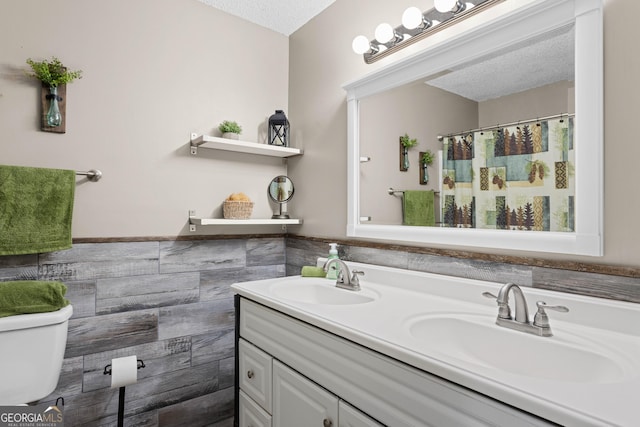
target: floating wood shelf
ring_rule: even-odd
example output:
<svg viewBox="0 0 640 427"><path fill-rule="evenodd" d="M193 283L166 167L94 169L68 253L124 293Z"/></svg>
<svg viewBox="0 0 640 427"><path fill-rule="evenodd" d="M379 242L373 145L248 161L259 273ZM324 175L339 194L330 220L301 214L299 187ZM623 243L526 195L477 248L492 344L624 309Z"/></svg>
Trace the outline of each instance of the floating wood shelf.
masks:
<svg viewBox="0 0 640 427"><path fill-rule="evenodd" d="M283 158L285 158L302 155L303 151L300 149L289 147L284 147L245 141L227 139L223 138L204 135L199 135L191 133L191 154L196 155L199 147L204 148L244 153Z"/></svg>

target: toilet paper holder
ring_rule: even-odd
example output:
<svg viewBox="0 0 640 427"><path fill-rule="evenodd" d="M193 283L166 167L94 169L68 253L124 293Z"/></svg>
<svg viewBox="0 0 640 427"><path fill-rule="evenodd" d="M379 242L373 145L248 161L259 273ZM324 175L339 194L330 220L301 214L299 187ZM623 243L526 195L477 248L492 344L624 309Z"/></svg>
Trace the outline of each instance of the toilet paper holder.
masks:
<svg viewBox="0 0 640 427"><path fill-rule="evenodd" d="M112 375L111 364L109 364L105 366L104 369L103 375ZM146 367L142 359L137 359L137 369L145 368Z"/></svg>
<svg viewBox="0 0 640 427"><path fill-rule="evenodd" d="M124 414L125 386L121 386L119 389L119 401L117 423L117 427L123 427ZM113 365L109 364L104 367L103 375L112 375L112 366ZM145 364L141 359L137 359L137 369L145 368Z"/></svg>

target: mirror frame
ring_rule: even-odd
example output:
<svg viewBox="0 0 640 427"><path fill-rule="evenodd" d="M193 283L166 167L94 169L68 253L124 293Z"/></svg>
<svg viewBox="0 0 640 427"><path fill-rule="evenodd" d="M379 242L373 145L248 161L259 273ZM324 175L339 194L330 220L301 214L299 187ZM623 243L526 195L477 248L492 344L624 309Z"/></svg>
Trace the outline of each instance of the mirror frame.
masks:
<svg viewBox="0 0 640 427"><path fill-rule="evenodd" d="M295 192L295 187L292 181L288 176L284 175L278 175L272 179L269 183L267 191L269 197L271 201L277 204L284 204L289 202L293 196ZM271 192L273 183L279 181L275 181L280 178L283 178L290 183L291 187L291 191L290 196L283 200L276 199Z"/></svg>
<svg viewBox="0 0 640 427"><path fill-rule="evenodd" d="M347 236L353 237L454 246L475 247L596 256L603 256L603 192L604 186L603 163L603 33L602 0L512 0L501 3L461 24L440 33L428 48L342 86L347 91L348 133L348 203ZM570 24L575 24L575 137L579 142L575 147L576 205L576 232L543 232L392 225L361 224L360 219L366 212L360 212L360 157L368 155L359 151L359 102L364 98L431 75Z"/></svg>

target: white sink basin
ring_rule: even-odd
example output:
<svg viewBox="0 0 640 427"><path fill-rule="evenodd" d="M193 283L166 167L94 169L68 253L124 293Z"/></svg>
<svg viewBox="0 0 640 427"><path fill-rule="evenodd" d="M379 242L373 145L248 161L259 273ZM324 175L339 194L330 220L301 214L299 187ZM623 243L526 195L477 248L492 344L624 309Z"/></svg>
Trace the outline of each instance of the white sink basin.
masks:
<svg viewBox="0 0 640 427"><path fill-rule="evenodd" d="M477 365L528 377L573 382L610 383L628 381L630 377L638 374L625 358L587 339L564 332L558 333L552 337L541 337L495 325L495 317L470 314L434 314L412 319L407 322L411 336L448 358L453 358Z"/></svg>
<svg viewBox="0 0 640 427"><path fill-rule="evenodd" d="M298 280L292 280L275 283L270 286L269 291L275 296L284 300L294 301L303 303L325 305L348 305L368 303L376 300L379 296L374 292L363 289L359 291L353 291L337 288L334 281L322 278L301 278Z"/></svg>

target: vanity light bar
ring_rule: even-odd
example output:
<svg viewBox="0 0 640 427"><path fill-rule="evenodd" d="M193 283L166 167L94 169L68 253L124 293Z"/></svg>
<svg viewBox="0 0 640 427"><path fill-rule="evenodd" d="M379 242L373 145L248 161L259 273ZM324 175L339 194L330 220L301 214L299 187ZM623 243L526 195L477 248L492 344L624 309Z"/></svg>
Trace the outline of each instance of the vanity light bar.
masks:
<svg viewBox="0 0 640 427"><path fill-rule="evenodd" d="M369 64L373 63L431 35L459 22L505 0L474 0L470 1L458 0L435 0L436 7L423 12L421 20L416 7L408 8L403 15L403 23L394 29L387 23L380 24L376 29L374 39L369 41L366 36L360 35L353 39L352 47L355 52L363 55L365 63Z"/></svg>

